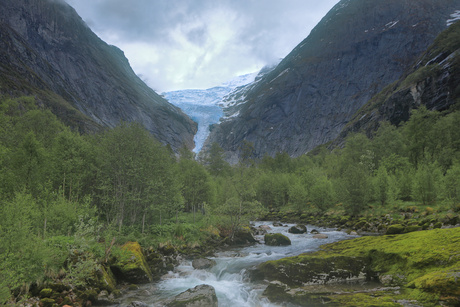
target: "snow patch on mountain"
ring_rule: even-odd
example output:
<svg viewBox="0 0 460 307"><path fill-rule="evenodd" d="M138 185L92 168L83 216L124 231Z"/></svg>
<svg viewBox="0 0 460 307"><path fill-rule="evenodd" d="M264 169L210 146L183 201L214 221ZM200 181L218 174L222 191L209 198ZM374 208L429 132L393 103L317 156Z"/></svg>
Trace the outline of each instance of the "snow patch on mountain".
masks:
<svg viewBox="0 0 460 307"><path fill-rule="evenodd" d="M453 18L447 20L446 23L448 27L450 26L457 21L460 20L460 10L457 10L452 14L449 16Z"/></svg>

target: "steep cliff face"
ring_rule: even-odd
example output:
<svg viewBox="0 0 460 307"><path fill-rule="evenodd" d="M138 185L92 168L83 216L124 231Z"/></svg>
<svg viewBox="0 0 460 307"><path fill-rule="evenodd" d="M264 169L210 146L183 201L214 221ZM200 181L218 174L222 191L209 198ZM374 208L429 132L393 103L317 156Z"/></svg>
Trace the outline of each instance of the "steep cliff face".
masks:
<svg viewBox="0 0 460 307"><path fill-rule="evenodd" d="M193 148L193 136L197 129L196 124L192 121L178 108L170 104L141 81L132 70L122 51L105 43L94 34L71 7L61 0L1 0L0 5L0 93L14 95L36 95L39 100L50 108L66 122L83 130L90 130L105 126L112 127L123 121L136 121L142 124L163 143L169 144L176 150L185 144L189 148Z"/></svg>
<svg viewBox="0 0 460 307"><path fill-rule="evenodd" d="M234 162L238 159L240 147L244 140L252 142L255 148L255 157L260 157L266 154L272 155L284 151L293 156L298 156L335 138L357 110L385 86L398 79L413 62L433 41L438 34L446 28L446 21L455 10L460 8L460 0L421 0L417 1L399 0L342 0L332 9L312 31L309 36L294 49L276 68L265 76L256 84L251 84L237 115L221 123L213 129L206 144L216 142L226 150L228 160Z"/></svg>
<svg viewBox="0 0 460 307"><path fill-rule="evenodd" d="M424 105L428 110L447 111L453 106L460 107L460 21L457 22L441 33L427 50L401 78L388 86L375 96L356 113L337 138L329 145L332 147L341 146L346 136L351 132L363 132L370 136L379 126L382 121L387 121L394 125L398 125L408 120L412 110Z"/></svg>

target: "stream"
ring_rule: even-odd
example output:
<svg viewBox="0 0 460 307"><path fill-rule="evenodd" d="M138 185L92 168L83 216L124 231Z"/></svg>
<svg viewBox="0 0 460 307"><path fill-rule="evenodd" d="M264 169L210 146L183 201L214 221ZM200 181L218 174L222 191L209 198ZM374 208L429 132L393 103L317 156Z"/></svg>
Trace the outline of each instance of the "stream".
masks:
<svg viewBox="0 0 460 307"><path fill-rule="evenodd" d="M213 268L206 270L194 270L190 261L185 261L176 267L174 271L164 275L160 281L142 286L137 290L128 292L122 299L121 306L125 306L134 301L142 302L153 307L160 307L163 300L174 296L198 285L207 284L215 288L219 304L221 307L235 306L258 307L281 306L270 302L261 296L267 284L250 282L247 276L247 269L264 262L318 250L321 245L355 237L346 234L345 232L332 229L307 225L307 234L288 234L288 228L296 224L285 224L281 227L274 227L272 222L256 222L253 226L270 225L269 233L282 233L290 238L292 245L288 246L268 246L264 244L256 244L252 246L231 248L225 251L217 252L214 257L208 257L217 263ZM317 229L320 233L328 235L328 239L315 239L309 231ZM263 236L256 236L256 240L263 241Z"/></svg>

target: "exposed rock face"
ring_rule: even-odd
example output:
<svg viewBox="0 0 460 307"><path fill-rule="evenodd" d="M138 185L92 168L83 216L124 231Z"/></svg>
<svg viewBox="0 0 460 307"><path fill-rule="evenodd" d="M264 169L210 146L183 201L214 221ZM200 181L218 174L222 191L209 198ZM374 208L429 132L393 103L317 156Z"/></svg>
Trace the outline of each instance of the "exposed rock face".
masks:
<svg viewBox="0 0 460 307"><path fill-rule="evenodd" d="M166 306L183 307L218 307L218 302L215 290L212 286L202 284L184 292L180 294L175 297L170 301L166 303Z"/></svg>
<svg viewBox="0 0 460 307"><path fill-rule="evenodd" d="M362 106L385 86L398 79L413 62L433 41L438 34L446 28L446 21L455 10L460 8L460 0L445 0L435 1L429 0L411 1L389 0L342 0L332 9L312 31L309 36L294 49L276 68L255 83L248 85L248 90L243 97L244 102L235 116L214 127L207 141L207 145L217 142L226 152L228 162L236 162L240 154L240 148L244 141L252 142L255 148L254 157L261 157L266 154L273 155L279 152L286 152L293 156L298 156L337 137L341 130L356 112Z"/></svg>
<svg viewBox="0 0 460 307"><path fill-rule="evenodd" d="M388 121L395 126L409 119L411 111L423 105L430 110L445 111L460 100L460 22L456 22L440 34L429 48L401 78L386 88L366 104L351 120L332 144L332 146L337 146L342 144L346 135L352 132L364 132L369 135L378 128L381 121Z"/></svg>
<svg viewBox="0 0 460 307"><path fill-rule="evenodd" d="M112 127L123 121L138 121L162 142L170 145L176 150L185 145L189 148L193 148L193 136L197 129L196 125L179 109L170 104L151 89L134 73L121 50L102 41L92 32L72 8L62 0L2 0L0 4L0 93L12 95L34 95L68 124L84 131L97 129L99 127Z"/></svg>

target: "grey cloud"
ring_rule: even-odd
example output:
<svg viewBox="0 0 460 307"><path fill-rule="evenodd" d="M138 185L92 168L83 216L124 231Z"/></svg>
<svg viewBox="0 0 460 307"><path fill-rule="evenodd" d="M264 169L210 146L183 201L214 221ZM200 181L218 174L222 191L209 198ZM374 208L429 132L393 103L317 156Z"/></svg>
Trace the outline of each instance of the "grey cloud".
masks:
<svg viewBox="0 0 460 307"><path fill-rule="evenodd" d="M149 73L147 69L153 70L150 62L143 65L141 73L151 82L160 78L165 79L165 72L183 70L185 67L167 68L166 65L176 65L174 59L168 58L170 51L180 48L177 38L170 36L178 31L192 44L198 48L205 48L200 55L195 54L197 60L189 65L190 72L182 75L191 80L205 75L216 76L215 70L219 70L223 73L233 74L245 69L240 66L255 64L262 66L283 57L307 36L311 28L340 0L187 0L66 0L82 17L96 33L105 35L114 34L119 45L143 42L154 45L161 49L156 55L164 57L157 62L155 70L164 73L160 76ZM219 24L210 25L210 20L215 12L223 13L222 27L231 22L236 31L224 50L217 53L208 49L211 42L210 34ZM161 80L161 87L166 87L167 80ZM182 85L175 84L176 89ZM208 65L221 65L217 67Z"/></svg>

